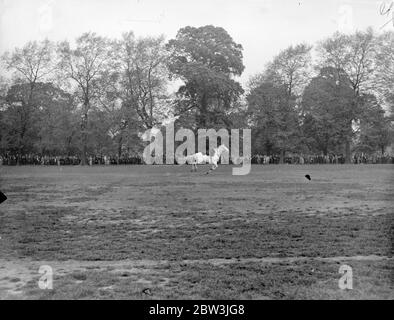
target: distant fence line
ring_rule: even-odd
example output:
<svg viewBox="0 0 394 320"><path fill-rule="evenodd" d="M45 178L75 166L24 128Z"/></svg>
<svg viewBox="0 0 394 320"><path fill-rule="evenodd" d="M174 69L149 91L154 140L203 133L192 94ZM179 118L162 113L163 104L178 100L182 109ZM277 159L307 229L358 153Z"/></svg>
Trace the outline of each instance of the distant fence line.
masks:
<svg viewBox="0 0 394 320"><path fill-rule="evenodd" d="M51 156L25 155L20 157L7 155L5 156L0 156L0 165L6 165L10 166L17 165L57 165L61 166L66 165L81 165L81 159L77 156ZM303 156L297 155L285 157L284 162L286 164L345 164L345 157L342 155L329 155L325 156L319 155L307 155ZM143 157L138 155L136 156L126 156L122 157L104 156L89 156L87 165L144 165ZM373 156L355 154L352 158L352 164L394 164L394 156L390 155L371 155ZM280 164L280 159L279 155L271 155L271 156L255 154L249 159L252 164L259 164L263 165L276 164ZM243 161L240 157L239 159L230 159L230 164L239 164Z"/></svg>

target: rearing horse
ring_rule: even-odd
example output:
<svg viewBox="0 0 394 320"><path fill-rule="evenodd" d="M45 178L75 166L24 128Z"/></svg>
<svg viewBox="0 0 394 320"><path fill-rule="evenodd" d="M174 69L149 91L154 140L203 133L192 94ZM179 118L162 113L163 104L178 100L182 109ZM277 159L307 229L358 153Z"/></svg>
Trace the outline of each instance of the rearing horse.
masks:
<svg viewBox="0 0 394 320"><path fill-rule="evenodd" d="M186 157L186 161L187 163L192 165L192 171L197 171L197 164L212 164L212 166L208 172L206 173L208 174L212 171L216 169L218 166L218 162L223 152L227 152L230 150L223 144L218 147L219 148L213 148L214 152L213 156L211 156L205 155L200 152L190 155Z"/></svg>

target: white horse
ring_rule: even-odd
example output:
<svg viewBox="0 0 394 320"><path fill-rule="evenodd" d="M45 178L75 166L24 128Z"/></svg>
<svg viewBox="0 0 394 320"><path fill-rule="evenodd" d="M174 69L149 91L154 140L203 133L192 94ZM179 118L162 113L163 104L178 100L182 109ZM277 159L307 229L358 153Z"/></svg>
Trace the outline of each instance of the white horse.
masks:
<svg viewBox="0 0 394 320"><path fill-rule="evenodd" d="M224 152L228 152L230 150L223 144L218 147L213 149L214 153L213 156L206 155L200 152L190 155L186 157L186 163L191 164L192 166L192 171L197 171L197 164L212 164L212 166L208 172L207 173L207 174L214 170L218 167L218 162L222 153Z"/></svg>

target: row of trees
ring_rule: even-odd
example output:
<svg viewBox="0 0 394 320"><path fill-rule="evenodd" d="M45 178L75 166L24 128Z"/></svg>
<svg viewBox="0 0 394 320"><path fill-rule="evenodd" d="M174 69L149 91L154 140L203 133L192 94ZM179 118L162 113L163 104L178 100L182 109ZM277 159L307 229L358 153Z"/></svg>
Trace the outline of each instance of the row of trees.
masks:
<svg viewBox="0 0 394 320"><path fill-rule="evenodd" d="M393 115L394 95L394 33L390 32L379 36L375 36L371 28L363 32L357 32L351 35L337 33L317 44L314 53L317 58L312 62L312 47L303 44L289 47L274 58L264 72L251 81L251 89L247 97L249 110L255 130L255 148L265 153L279 152L283 155L285 151L305 152L312 151L326 154L330 153L344 154L349 163L352 151L371 153L379 150L382 154L391 142L393 117L386 116L382 104L391 108L389 114Z"/></svg>
<svg viewBox="0 0 394 320"><path fill-rule="evenodd" d="M1 116L1 149L18 154L31 153L80 154L84 165L88 153L113 153L116 146L119 154L124 146L129 150L138 150L138 134L141 130L152 127L161 120L166 100L167 71L166 60L168 56L163 37L136 39L132 33L124 34L122 40L115 41L104 38L92 33L87 33L77 38L73 47L67 41L56 45L48 41L40 42L30 42L21 49L15 49L13 53L6 53L3 57L6 68L13 73L13 84L8 88L3 89L3 106Z"/></svg>
<svg viewBox="0 0 394 320"><path fill-rule="evenodd" d="M25 154L79 155L84 165L88 154L122 155L141 152L143 145L140 135L144 130L161 126L167 119L176 119L176 127L201 128L240 128L251 127L253 131L253 152L264 154L280 154L282 161L286 152L311 153L344 153L349 162L352 149L369 153L377 151L384 152L392 135L391 118L385 114L381 104L394 108L394 33L390 32L377 36L370 29L350 35L336 34L313 47L303 44L289 47L278 54L266 67L264 71L251 79L245 91L235 78L243 73L242 49L223 28L211 26L187 27L180 29L175 38L167 42L163 37L136 38L132 32L127 33L119 40L108 39L92 33L85 33L73 43L30 42L21 49L3 55L2 61L11 76L2 76L0 83L0 153ZM175 94L168 94L168 88L181 83ZM317 58L311 59L314 51Z"/></svg>

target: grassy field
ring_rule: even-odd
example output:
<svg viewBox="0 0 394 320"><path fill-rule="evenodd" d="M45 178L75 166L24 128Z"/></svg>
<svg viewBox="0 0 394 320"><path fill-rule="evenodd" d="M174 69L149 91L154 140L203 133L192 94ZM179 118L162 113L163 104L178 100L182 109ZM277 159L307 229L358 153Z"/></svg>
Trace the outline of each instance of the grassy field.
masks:
<svg viewBox="0 0 394 320"><path fill-rule="evenodd" d="M0 167L0 188L9 198L0 207L0 299L168 299L339 299L394 298L393 251L394 165L317 165L313 166L272 165L254 167L248 176L231 176L231 166L220 166L213 174L205 175L206 168L201 167L199 172L192 174L187 166L34 167ZM37 285L40 265L50 265L54 271L53 290L40 290ZM353 290L338 289L339 268L343 263L353 268ZM312 181L305 179L304 174L311 174Z"/></svg>

